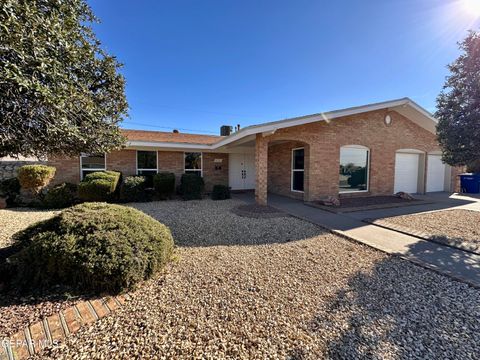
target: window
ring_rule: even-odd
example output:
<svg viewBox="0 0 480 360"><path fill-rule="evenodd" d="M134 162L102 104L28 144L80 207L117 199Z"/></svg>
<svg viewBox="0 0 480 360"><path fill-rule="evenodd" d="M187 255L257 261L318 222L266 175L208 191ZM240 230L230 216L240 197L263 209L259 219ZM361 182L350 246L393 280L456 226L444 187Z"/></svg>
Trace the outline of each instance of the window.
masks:
<svg viewBox="0 0 480 360"><path fill-rule="evenodd" d="M293 191L304 192L304 148L298 148L296 149L292 149L292 160L291 183L291 190Z"/></svg>
<svg viewBox="0 0 480 360"><path fill-rule="evenodd" d="M137 175L151 176L157 173L157 151L137 151Z"/></svg>
<svg viewBox="0 0 480 360"><path fill-rule="evenodd" d="M192 152L190 153L185 153L184 162L184 172L187 173L193 173L199 175L197 176L202 176L202 153L196 152Z"/></svg>
<svg viewBox="0 0 480 360"><path fill-rule="evenodd" d="M81 180L89 173L101 171L105 171L106 167L105 158L106 158L105 154L97 154L91 155L83 154L80 156L80 160Z"/></svg>
<svg viewBox="0 0 480 360"><path fill-rule="evenodd" d="M153 177L157 172L157 151L137 151L137 175L143 176L146 178L145 185L147 187L153 187Z"/></svg>
<svg viewBox="0 0 480 360"><path fill-rule="evenodd" d="M369 150L365 147L351 145L353 146L345 146L340 149L339 189L340 193L344 193L368 191L369 169Z"/></svg>

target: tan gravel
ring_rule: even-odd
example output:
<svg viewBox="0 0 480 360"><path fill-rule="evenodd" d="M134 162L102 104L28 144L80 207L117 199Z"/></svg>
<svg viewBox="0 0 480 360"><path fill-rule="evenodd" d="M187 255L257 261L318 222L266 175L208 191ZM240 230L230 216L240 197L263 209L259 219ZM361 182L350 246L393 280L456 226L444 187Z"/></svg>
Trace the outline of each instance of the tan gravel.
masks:
<svg viewBox="0 0 480 360"><path fill-rule="evenodd" d="M213 201L208 200L182 201L166 201L143 203L135 203L127 204L144 212L170 227L177 246L202 246L235 244L240 245L247 245L298 240L307 238L317 235L321 230L315 225L301 221L291 216L266 219L253 219L239 216L232 213L231 209L246 203L238 200Z"/></svg>
<svg viewBox="0 0 480 360"><path fill-rule="evenodd" d="M480 253L480 212L476 211L460 209L454 209L452 210L440 211L410 215L391 217L376 220L375 222L387 226L391 224L398 225L408 230L415 232L420 232L436 241L440 242L464 249Z"/></svg>
<svg viewBox="0 0 480 360"><path fill-rule="evenodd" d="M23 208L18 208L14 209L6 209L0 210L0 248L8 246L11 244L11 238L13 234L26 228L36 222L44 220L54 216L59 211L44 211L35 209Z"/></svg>
<svg viewBox="0 0 480 360"><path fill-rule="evenodd" d="M175 202L155 203L135 205L168 221L175 235L184 246L177 248L177 260L167 268L166 273L144 284L134 295L134 299L116 313L80 330L63 345L48 352L47 357L54 359L160 358L165 359L281 359L360 358L393 359L406 358L429 359L446 358L471 359L480 358L480 294L477 290L430 271L316 229L316 234L306 240L297 240L311 234L313 225L294 218L275 219L255 219L241 218L222 211L236 205L235 201L205 202ZM291 232L283 233L274 229L287 219ZM205 246L195 246L191 235ZM241 245L226 244L240 238Z"/></svg>

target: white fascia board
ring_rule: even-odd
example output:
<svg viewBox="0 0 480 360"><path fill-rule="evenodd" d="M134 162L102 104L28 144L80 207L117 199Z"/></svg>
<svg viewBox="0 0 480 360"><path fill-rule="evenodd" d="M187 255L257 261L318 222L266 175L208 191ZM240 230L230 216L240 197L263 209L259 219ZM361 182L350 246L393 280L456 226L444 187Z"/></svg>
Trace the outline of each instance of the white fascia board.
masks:
<svg viewBox="0 0 480 360"><path fill-rule="evenodd" d="M180 149L203 150L210 150L212 149L211 145L200 144L184 143L165 142L145 141L141 141L135 140L133 141L127 141L127 147L132 148L142 147L151 148L159 148Z"/></svg>

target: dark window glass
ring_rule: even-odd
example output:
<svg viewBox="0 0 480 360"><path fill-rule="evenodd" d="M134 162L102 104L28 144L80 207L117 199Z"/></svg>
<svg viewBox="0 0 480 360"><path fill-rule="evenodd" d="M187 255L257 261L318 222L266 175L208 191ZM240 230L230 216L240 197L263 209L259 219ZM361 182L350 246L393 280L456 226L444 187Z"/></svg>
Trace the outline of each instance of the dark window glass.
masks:
<svg viewBox="0 0 480 360"><path fill-rule="evenodd" d="M298 170L303 170L304 168L304 149L297 149L293 151L293 169Z"/></svg>
<svg viewBox="0 0 480 360"><path fill-rule="evenodd" d="M304 191L304 171L293 171L292 188L293 190L298 191Z"/></svg>
<svg viewBox="0 0 480 360"><path fill-rule="evenodd" d="M155 151L137 151L137 169L152 169L156 170L157 168L157 152Z"/></svg>
<svg viewBox="0 0 480 360"><path fill-rule="evenodd" d="M81 160L82 168L83 169L105 169L105 155L103 154L98 154L94 155L90 155L82 156L82 162Z"/></svg>
<svg viewBox="0 0 480 360"><path fill-rule="evenodd" d="M185 153L185 172L190 172L187 170L201 170L202 162L202 154L200 153L194 152L196 153Z"/></svg>
<svg viewBox="0 0 480 360"><path fill-rule="evenodd" d="M369 152L367 149L342 147L340 151L340 168L339 172L340 176L339 183L340 192L347 192L364 191L368 190L368 170Z"/></svg>

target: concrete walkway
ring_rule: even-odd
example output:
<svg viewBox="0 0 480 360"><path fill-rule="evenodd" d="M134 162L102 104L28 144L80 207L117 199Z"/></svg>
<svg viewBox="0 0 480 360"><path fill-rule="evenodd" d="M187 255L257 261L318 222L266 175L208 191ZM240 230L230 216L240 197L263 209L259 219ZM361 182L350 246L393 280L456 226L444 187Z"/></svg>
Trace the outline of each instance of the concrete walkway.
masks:
<svg viewBox="0 0 480 360"><path fill-rule="evenodd" d="M337 234L354 240L390 254L396 255L418 264L468 283L480 289L480 256L450 247L431 242L365 223L354 216L343 214L336 214L306 205L300 201L276 195L269 194L268 199L269 205L284 211L290 214L328 229ZM234 196L246 202L254 202L253 194L238 194Z"/></svg>

